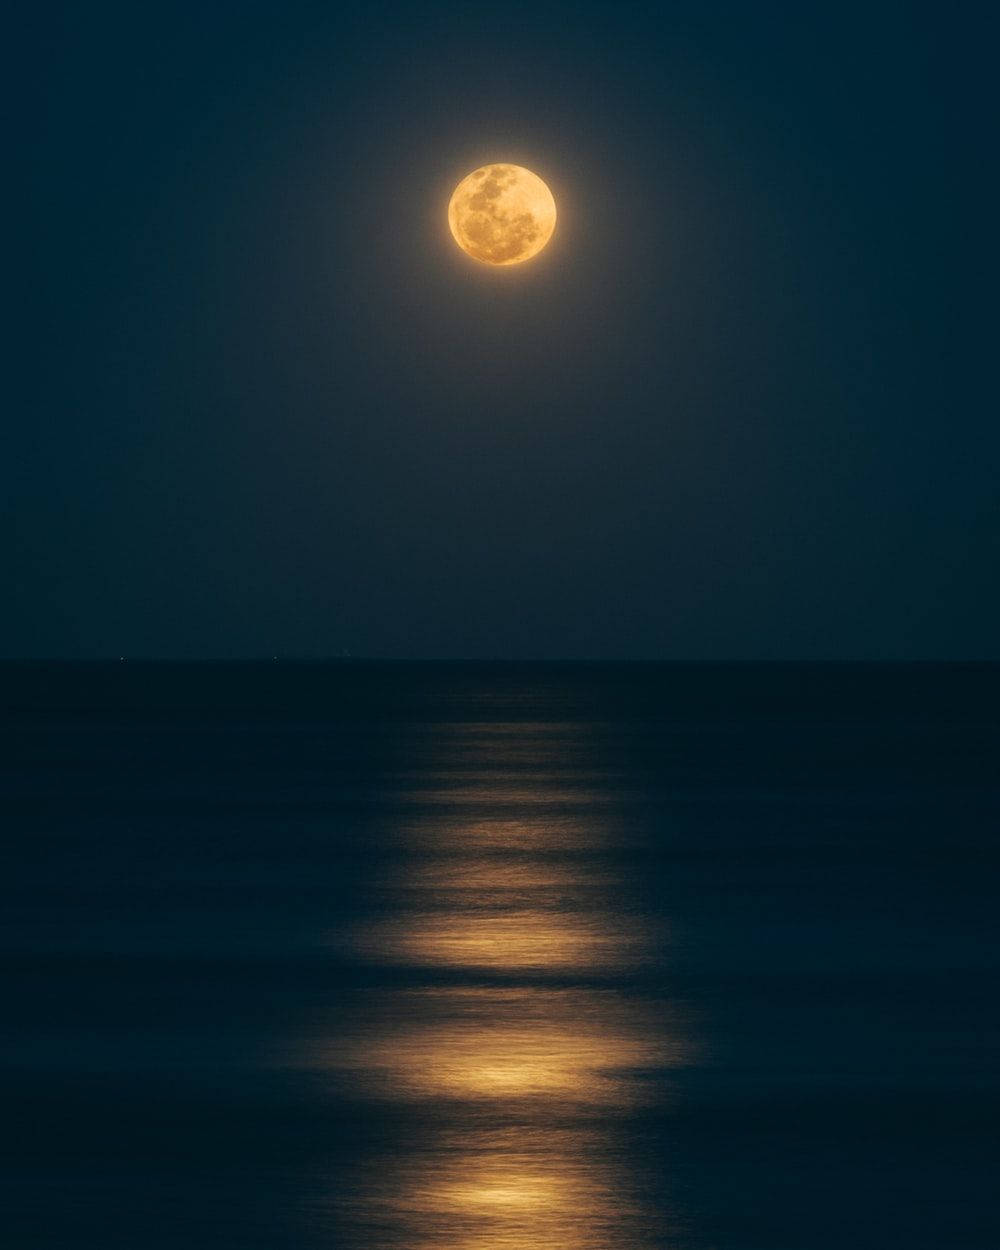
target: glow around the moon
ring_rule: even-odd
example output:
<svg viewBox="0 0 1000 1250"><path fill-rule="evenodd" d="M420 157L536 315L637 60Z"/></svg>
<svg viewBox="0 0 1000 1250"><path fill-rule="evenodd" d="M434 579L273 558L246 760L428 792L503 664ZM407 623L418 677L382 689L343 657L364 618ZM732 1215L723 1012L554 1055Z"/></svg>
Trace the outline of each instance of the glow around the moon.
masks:
<svg viewBox="0 0 1000 1250"><path fill-rule="evenodd" d="M509 164L492 164L480 168L471 173L458 184L449 203L448 216L451 232L459 246L476 260L496 266L517 264L532 258L547 244L554 230L556 219L556 206L549 188L537 175L522 167Z"/></svg>

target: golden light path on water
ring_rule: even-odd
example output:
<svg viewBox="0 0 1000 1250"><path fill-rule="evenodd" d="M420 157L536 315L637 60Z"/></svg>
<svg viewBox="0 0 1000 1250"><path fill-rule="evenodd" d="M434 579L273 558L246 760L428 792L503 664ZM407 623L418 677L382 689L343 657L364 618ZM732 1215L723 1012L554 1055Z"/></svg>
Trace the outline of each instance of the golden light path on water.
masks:
<svg viewBox="0 0 1000 1250"><path fill-rule="evenodd" d="M631 1250L663 1244L662 1214L644 1209L622 1130L627 1115L650 1097L650 1076L690 1062L691 1045L662 1003L651 1003L616 986L616 975L642 966L649 941L665 939L615 909L621 886L607 851L615 836L591 794L602 787L577 724L564 736L557 726L528 725L459 733L454 726L438 726L419 817L399 836L406 849L382 886L391 902L381 920L330 940L350 943L361 961L398 971L406 983L371 992L364 1030L346 1037L335 1028L297 1054L295 1062L335 1078L382 1110L398 1108L418 1124L392 1152L359 1161L352 1175L338 1179L337 1226L350 1245L421 1250Z"/></svg>
<svg viewBox="0 0 1000 1250"><path fill-rule="evenodd" d="M472 915L427 913L415 916L404 925L390 924L376 937L384 951L397 962L457 969L507 971L572 971L585 967L616 966L637 946L634 935L616 933L600 927L593 917L551 916L542 910L516 909L505 912L493 904ZM495 894L498 887L492 886L488 893Z"/></svg>
<svg viewBox="0 0 1000 1250"><path fill-rule="evenodd" d="M395 992L398 1020L345 1052L341 1045L327 1054L327 1063L339 1062L373 1092L386 1091L409 1098L534 1100L543 1095L557 1096L565 1107L594 1106L627 1106L641 1096L642 1086L629 1072L685 1062L685 1046L646 1031L636 1011L618 994L605 990L472 987Z"/></svg>

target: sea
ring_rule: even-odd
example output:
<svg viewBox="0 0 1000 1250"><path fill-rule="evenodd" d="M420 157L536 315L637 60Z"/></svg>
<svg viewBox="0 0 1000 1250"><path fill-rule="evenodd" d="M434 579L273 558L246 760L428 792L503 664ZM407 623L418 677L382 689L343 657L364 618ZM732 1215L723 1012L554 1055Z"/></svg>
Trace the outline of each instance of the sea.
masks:
<svg viewBox="0 0 1000 1250"><path fill-rule="evenodd" d="M0 1245L13 1250L997 1250L1000 1104L997 898L1000 816L1000 667L985 665L752 665L342 662L114 663L0 665L0 800L3 818L1 1088L5 1110Z"/></svg>

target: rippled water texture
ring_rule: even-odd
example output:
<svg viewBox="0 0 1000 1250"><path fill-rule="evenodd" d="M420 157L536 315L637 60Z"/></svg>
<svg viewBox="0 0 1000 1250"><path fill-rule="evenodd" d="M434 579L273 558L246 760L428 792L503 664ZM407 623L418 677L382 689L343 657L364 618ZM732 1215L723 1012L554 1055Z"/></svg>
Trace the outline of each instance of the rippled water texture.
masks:
<svg viewBox="0 0 1000 1250"><path fill-rule="evenodd" d="M656 1244L652 1233L670 1214L642 1202L621 1125L632 1109L664 1097L664 1076L691 1060L693 1046L683 1014L633 974L667 956L666 935L629 892L628 867L618 856L623 832L601 759L598 726L584 722L477 722L421 725L407 748L396 799L409 813L403 828L383 832L397 847L376 884L377 908L346 932L333 930L328 940L397 980L363 993L346 1032L336 1019L295 1053L297 1061L381 1109L410 1116L406 1131L351 1176L330 1201L341 1235L392 1246L465 1248L608 1247Z"/></svg>
<svg viewBox="0 0 1000 1250"><path fill-rule="evenodd" d="M14 1247L301 1247L305 1250L773 1250L993 1247L996 990L997 670L986 668L686 668L674 666L8 666L3 792L13 818L4 943L14 1010L3 1048Z"/></svg>

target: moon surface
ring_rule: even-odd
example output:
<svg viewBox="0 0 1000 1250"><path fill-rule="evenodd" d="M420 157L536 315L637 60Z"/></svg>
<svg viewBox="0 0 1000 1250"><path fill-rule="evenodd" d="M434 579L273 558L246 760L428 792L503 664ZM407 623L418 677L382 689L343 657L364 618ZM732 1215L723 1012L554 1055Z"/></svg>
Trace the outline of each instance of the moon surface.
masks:
<svg viewBox="0 0 1000 1250"><path fill-rule="evenodd" d="M478 261L495 266L519 264L536 255L548 243L556 224L556 206L549 188L537 175L520 166L502 163L483 166L466 176L454 190L448 207L448 220L452 235L463 250Z"/></svg>

